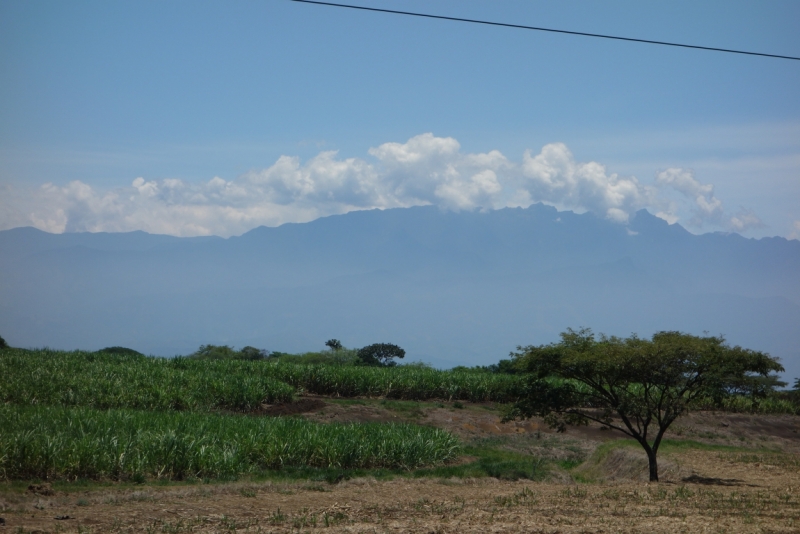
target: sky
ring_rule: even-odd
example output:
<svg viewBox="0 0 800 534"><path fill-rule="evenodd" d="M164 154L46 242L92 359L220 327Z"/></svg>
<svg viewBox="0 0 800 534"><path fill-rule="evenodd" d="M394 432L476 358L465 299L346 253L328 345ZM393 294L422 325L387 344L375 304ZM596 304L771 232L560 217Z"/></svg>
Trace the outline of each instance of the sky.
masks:
<svg viewBox="0 0 800 534"><path fill-rule="evenodd" d="M287 0L74 2L0 0L0 230L27 225L53 232L142 230L175 235L238 235L260 225L272 226L355 210L433 204L449 210L486 210L542 202L578 212L590 211L624 225L635 211L644 208L693 232L734 231L749 237L800 237L800 62L621 42L301 4ZM359 5L794 56L800 56L800 3L793 1L675 1L671 2L536 0L352 0Z"/></svg>

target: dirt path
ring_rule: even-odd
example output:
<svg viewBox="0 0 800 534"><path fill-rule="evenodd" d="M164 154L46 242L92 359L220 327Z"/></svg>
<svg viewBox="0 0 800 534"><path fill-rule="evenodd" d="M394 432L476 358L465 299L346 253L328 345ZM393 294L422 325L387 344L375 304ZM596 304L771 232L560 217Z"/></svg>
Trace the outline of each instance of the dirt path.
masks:
<svg viewBox="0 0 800 534"><path fill-rule="evenodd" d="M289 532L322 530L326 532L561 532L800 532L800 478L798 472L763 463L755 464L721 458L719 452L689 451L671 459L687 466L696 475L687 482L677 480L655 483L564 484L498 481L490 478L469 480L399 479L380 482L369 479L349 480L336 485L308 483L274 484L233 484L127 490L102 490L46 496L30 494L3 497L2 506L6 523L3 532L76 532Z"/></svg>

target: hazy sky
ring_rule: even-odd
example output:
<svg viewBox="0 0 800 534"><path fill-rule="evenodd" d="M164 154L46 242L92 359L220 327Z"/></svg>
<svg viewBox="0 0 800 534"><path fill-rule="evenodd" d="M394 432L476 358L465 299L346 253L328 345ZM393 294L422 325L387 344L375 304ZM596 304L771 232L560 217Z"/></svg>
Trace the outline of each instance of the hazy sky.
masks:
<svg viewBox="0 0 800 534"><path fill-rule="evenodd" d="M357 209L433 204L449 209L489 209L541 201L576 211L592 211L623 224L634 210L646 208L695 232L730 229L752 236L800 237L800 62L635 44L306 5L288 1L0 1L0 229L29 225L52 231L120 231L137 229L179 235L236 235L261 224L274 225ZM630 1L352 0L362 5L796 56L800 56L799 1Z"/></svg>

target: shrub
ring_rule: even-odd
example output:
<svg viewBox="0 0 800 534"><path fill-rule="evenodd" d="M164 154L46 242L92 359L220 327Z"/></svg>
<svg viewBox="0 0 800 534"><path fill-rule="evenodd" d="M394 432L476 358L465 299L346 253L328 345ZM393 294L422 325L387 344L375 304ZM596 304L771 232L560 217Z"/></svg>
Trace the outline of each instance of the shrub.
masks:
<svg viewBox="0 0 800 534"><path fill-rule="evenodd" d="M239 351L240 359L249 360L258 360L265 359L269 357L269 352L263 349L259 349L251 346L245 346Z"/></svg>
<svg viewBox="0 0 800 534"><path fill-rule="evenodd" d="M133 349L118 346L106 347L97 352L103 352L109 354L123 355L130 356L143 356L143 354Z"/></svg>
<svg viewBox="0 0 800 534"><path fill-rule="evenodd" d="M227 345L218 346L217 345L201 345L197 351L190 356L190 358L220 360L259 360L269 358L269 352L263 349L259 349L251 346L246 346L239 351Z"/></svg>
<svg viewBox="0 0 800 534"><path fill-rule="evenodd" d="M0 349L4 349L9 348L9 347L5 340L0 335Z"/></svg>

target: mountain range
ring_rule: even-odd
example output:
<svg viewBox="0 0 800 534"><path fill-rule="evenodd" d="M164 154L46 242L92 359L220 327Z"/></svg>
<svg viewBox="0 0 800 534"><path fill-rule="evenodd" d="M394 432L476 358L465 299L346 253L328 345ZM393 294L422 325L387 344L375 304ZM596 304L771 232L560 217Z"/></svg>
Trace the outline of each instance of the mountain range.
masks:
<svg viewBox="0 0 800 534"><path fill-rule="evenodd" d="M721 334L730 342L779 356L787 369L786 378L800 377L800 241L777 238L748 239L734 233L693 234L642 209L625 226L587 213L577 214L536 203L528 208L453 212L427 207L352 212L300 224L256 228L240 236L183 238L139 232L50 234L29 227L0 231L0 333L11 345L93 350L115 344L162 356L191 353L201 344L249 345L287 353L323 349L325 340L338 337L348 348L387 341L405 347L409 360L423 360L439 367L494 363L519 345L550 343L566 328L584 326L606 334L648 336L660 330Z"/></svg>

